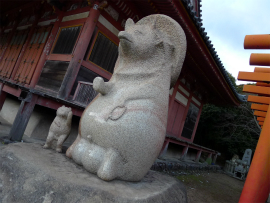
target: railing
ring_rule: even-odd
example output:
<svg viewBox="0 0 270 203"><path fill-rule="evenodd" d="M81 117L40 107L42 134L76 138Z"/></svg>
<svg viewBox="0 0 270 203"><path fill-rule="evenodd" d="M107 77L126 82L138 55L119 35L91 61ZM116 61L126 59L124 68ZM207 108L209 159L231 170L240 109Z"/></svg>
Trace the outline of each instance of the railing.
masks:
<svg viewBox="0 0 270 203"><path fill-rule="evenodd" d="M86 106L95 98L98 93L93 89L93 84L91 83L86 82L78 81L78 85L76 89L75 93L73 97L73 101L80 104L84 106Z"/></svg>

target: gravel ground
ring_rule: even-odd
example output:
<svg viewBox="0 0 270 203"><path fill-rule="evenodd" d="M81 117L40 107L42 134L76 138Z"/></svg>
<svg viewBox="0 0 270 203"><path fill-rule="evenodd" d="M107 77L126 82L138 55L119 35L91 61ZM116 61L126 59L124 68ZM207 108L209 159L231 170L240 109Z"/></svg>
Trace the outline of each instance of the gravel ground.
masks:
<svg viewBox="0 0 270 203"><path fill-rule="evenodd" d="M180 175L176 177L184 183L187 189L188 199L188 203L200 203L204 202L213 203L226 203L230 202L231 203L238 202L245 182L231 177L223 173L196 173L191 175Z"/></svg>

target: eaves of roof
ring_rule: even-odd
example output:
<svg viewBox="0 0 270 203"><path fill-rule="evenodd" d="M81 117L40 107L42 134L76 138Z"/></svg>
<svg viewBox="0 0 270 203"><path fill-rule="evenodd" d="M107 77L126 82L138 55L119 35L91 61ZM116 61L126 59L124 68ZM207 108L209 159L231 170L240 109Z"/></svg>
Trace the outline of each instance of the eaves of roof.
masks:
<svg viewBox="0 0 270 203"><path fill-rule="evenodd" d="M201 0L198 0L198 7L199 5L198 11L199 17L196 16L196 12L193 9L193 7L189 0L181 0L189 15L200 34L213 58L214 59L216 64L226 81L233 93L240 103L241 102L246 102L246 96L244 95L239 94L236 90L225 69L225 68L218 55L209 37L206 32L202 22L201 16Z"/></svg>

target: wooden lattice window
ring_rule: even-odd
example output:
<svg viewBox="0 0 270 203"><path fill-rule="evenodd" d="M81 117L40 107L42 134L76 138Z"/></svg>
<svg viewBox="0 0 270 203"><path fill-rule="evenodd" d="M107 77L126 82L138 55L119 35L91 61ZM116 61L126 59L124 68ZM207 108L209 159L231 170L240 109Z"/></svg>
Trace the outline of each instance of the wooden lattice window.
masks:
<svg viewBox="0 0 270 203"><path fill-rule="evenodd" d="M76 26L62 27L59 32L58 35L58 37L55 44L53 49L52 54L72 54L74 47L81 30L82 26L83 25L78 25Z"/></svg>
<svg viewBox="0 0 270 203"><path fill-rule="evenodd" d="M32 77L37 64L41 55L51 29L51 25L47 27L40 27L36 28L34 33L27 47L26 46L25 52L21 61L18 69L15 76L14 80L19 82L21 83L25 83L29 84Z"/></svg>
<svg viewBox="0 0 270 203"><path fill-rule="evenodd" d="M13 37L10 44L7 49L2 60L0 64L0 76L4 77L9 78L12 72L18 57L20 53L24 43L27 37L28 31L29 30L20 30L22 31L17 31Z"/></svg>
<svg viewBox="0 0 270 203"><path fill-rule="evenodd" d="M88 58L88 60L99 66L103 69L111 73L113 73L114 66L118 56L118 48L117 44L110 40L109 38L99 31L98 33L93 47Z"/></svg>

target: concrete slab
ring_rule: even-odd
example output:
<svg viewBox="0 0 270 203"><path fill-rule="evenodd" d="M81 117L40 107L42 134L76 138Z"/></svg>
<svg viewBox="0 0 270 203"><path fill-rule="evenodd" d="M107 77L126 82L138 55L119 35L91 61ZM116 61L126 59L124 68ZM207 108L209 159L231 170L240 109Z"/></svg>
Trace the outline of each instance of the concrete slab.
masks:
<svg viewBox="0 0 270 203"><path fill-rule="evenodd" d="M48 203L53 202L92 202L90 203L99 202L151 202L155 203L168 202L187 202L186 191L185 187L181 182L174 178L157 172L151 171L139 182L129 182L116 180L109 182L104 181L89 173L62 154L57 153L53 150L44 150L40 144L26 143L17 143L0 147L0 198L3 203L12 202L28 203L29 202L44 202Z"/></svg>

